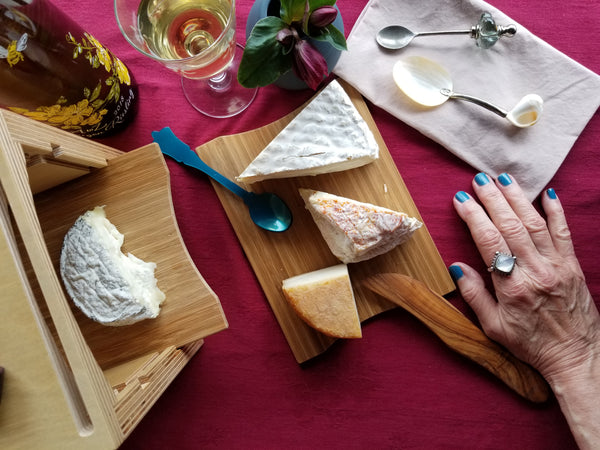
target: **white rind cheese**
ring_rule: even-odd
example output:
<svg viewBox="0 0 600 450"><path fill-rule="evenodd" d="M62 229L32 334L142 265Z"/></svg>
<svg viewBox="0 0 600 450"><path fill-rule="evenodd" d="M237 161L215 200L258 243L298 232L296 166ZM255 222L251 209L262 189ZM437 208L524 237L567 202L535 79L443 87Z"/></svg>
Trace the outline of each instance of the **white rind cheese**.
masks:
<svg viewBox="0 0 600 450"><path fill-rule="evenodd" d="M388 252L395 247L407 241L422 224L418 219L410 217L406 214L370 204L361 202L319 191L307 189L299 189L300 193L315 222L333 254L344 263L353 263L369 259Z"/></svg>
<svg viewBox="0 0 600 450"><path fill-rule="evenodd" d="M298 275L284 280L282 286L285 297L297 314L311 327L329 336L339 338L362 338L361 326L352 286L350 280L347 266L343 264L334 266Z"/></svg>
<svg viewBox="0 0 600 450"><path fill-rule="evenodd" d="M320 174L341 171L362 166L375 160L379 155L379 148L374 136L347 94L340 84L334 80L282 130L236 179L241 182L250 183L273 178L285 178Z"/></svg>
<svg viewBox="0 0 600 450"><path fill-rule="evenodd" d="M79 217L64 238L60 261L60 271L66 290L78 308L88 317L103 324L113 326L127 325L144 319L157 317L160 311L160 306L166 295L157 287L157 281L154 275L156 264L151 262L145 262L130 253L126 255L121 252L124 237L106 217L103 207L97 207Z"/></svg>

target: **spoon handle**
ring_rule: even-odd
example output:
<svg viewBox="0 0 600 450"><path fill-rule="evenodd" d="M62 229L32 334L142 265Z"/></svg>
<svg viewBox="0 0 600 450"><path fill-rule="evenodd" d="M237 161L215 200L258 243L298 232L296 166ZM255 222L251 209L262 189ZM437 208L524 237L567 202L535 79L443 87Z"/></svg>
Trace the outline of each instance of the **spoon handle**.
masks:
<svg viewBox="0 0 600 450"><path fill-rule="evenodd" d="M186 144L180 140L176 136L168 126L161 130L152 132L154 142L158 143L163 153L173 158L178 162L201 171L235 194L241 197L246 201L252 194L239 186L209 166Z"/></svg>
<svg viewBox="0 0 600 450"><path fill-rule="evenodd" d="M478 105L504 118L507 116L508 112L505 110L490 103L479 98L468 95L455 93L448 89L441 89L440 91L443 95L447 96L452 99L458 99L470 102Z"/></svg>
<svg viewBox="0 0 600 450"><path fill-rule="evenodd" d="M431 31L419 32L415 33L415 36L439 35L446 35L471 34L473 30L448 30L446 31Z"/></svg>

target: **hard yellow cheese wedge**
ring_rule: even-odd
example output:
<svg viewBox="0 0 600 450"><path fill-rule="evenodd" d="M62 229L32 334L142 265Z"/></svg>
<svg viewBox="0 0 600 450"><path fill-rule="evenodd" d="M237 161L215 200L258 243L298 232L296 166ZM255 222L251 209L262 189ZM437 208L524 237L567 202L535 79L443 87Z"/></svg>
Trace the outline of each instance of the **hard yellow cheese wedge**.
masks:
<svg viewBox="0 0 600 450"><path fill-rule="evenodd" d="M347 267L344 263L334 266L289 278L283 281L283 291L287 300L295 311L308 325L326 335L338 338L362 338L361 326Z"/></svg>

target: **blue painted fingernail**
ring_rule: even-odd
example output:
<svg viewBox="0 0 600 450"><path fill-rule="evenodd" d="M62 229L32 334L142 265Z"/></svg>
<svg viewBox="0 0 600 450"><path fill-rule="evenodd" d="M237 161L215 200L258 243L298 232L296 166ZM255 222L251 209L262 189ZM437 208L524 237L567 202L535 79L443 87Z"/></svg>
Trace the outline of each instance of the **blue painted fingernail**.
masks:
<svg viewBox="0 0 600 450"><path fill-rule="evenodd" d="M450 265L448 269L451 276L454 281L456 281L461 278L464 274L461 268L457 265Z"/></svg>
<svg viewBox="0 0 600 450"><path fill-rule="evenodd" d="M470 198L468 194L467 193L463 191L460 191L455 194L455 198L461 203L463 203L466 201Z"/></svg>
<svg viewBox="0 0 600 450"><path fill-rule="evenodd" d="M489 179L485 173L481 172L482 173L478 173L475 177L475 180L478 185L481 186L485 185L489 183Z"/></svg>
<svg viewBox="0 0 600 450"><path fill-rule="evenodd" d="M503 186L507 186L511 184L512 183L512 179L510 177L507 173L502 173L504 174L499 175L498 180Z"/></svg>
<svg viewBox="0 0 600 450"><path fill-rule="evenodd" d="M557 199L557 195L554 189L552 188L550 188L546 190L548 197L551 199Z"/></svg>

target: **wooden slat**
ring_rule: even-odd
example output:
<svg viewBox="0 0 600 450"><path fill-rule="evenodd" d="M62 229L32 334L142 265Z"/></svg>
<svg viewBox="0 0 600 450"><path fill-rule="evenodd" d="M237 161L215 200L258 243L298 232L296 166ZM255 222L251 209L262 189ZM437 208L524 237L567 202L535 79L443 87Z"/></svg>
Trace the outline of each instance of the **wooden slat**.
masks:
<svg viewBox="0 0 600 450"><path fill-rule="evenodd" d="M106 166L106 160L119 155L123 152L91 140L84 140L80 137L66 132L46 124L27 119L20 115L0 108L0 113L13 141L27 148L36 149L43 154L50 152L57 158L70 163L97 168Z"/></svg>
<svg viewBox="0 0 600 450"><path fill-rule="evenodd" d="M298 362L303 362L321 353L334 341L308 327L287 304L281 289L282 279L339 263L329 250L298 193L300 187L311 188L405 212L412 216L422 219L371 116L366 104L358 92L347 85L343 84L355 105L372 130L380 147L380 158L373 163L353 170L316 176L264 181L250 185L248 189L258 192L267 191L275 192L284 199L293 212L293 224L288 231L278 234L259 229L251 222L247 210L240 199L215 183L215 188L219 197L292 350ZM425 225L416 232L410 241L382 256L349 266L360 317L365 320L394 306L362 287L360 282L370 275L381 272L400 272L421 280L438 294L450 293L455 287ZM220 137L196 149L203 161L233 180L299 112L301 108L282 119L259 129L236 135Z"/></svg>
<svg viewBox="0 0 600 450"><path fill-rule="evenodd" d="M6 370L2 402L0 409L0 448L13 448L16 443L29 443L31 448L46 446L48 435L65 442L80 437L79 433L92 427L90 420L78 394L77 389L55 346L36 306L32 292L28 287L26 275L17 248L6 205L0 205L0 253L2 260L0 267L0 284L2 291L0 306L2 321L0 328L0 359ZM0 204L5 201L0 188Z"/></svg>
<svg viewBox="0 0 600 450"><path fill-rule="evenodd" d="M118 442L122 434L112 410L113 397L112 392L92 354L81 335L80 330L69 309L59 280L47 251L46 243L42 234L27 176L25 160L21 146L12 134L3 113L0 117L0 178L19 233L26 249L26 255L41 289L41 293L33 294L45 299L58 333L58 338L69 357L69 364L72 370L73 381L68 373L62 373L62 382L73 399L80 395L85 405L86 411L94 425L94 437L89 442ZM75 405L76 416L84 416L82 412ZM62 363L56 359L55 365L59 370ZM7 258L14 257L8 254Z"/></svg>
<svg viewBox="0 0 600 450"><path fill-rule="evenodd" d="M27 172L32 193L35 194L59 185L89 173L90 171L89 167L85 167L57 161L39 154L28 159L27 166Z"/></svg>
<svg viewBox="0 0 600 450"><path fill-rule="evenodd" d="M151 358L141 367L127 378L121 391L117 396L117 402L115 408L118 419L125 436L131 432L164 391L194 354L199 350L204 341L198 341L180 348L170 347L155 355Z"/></svg>

